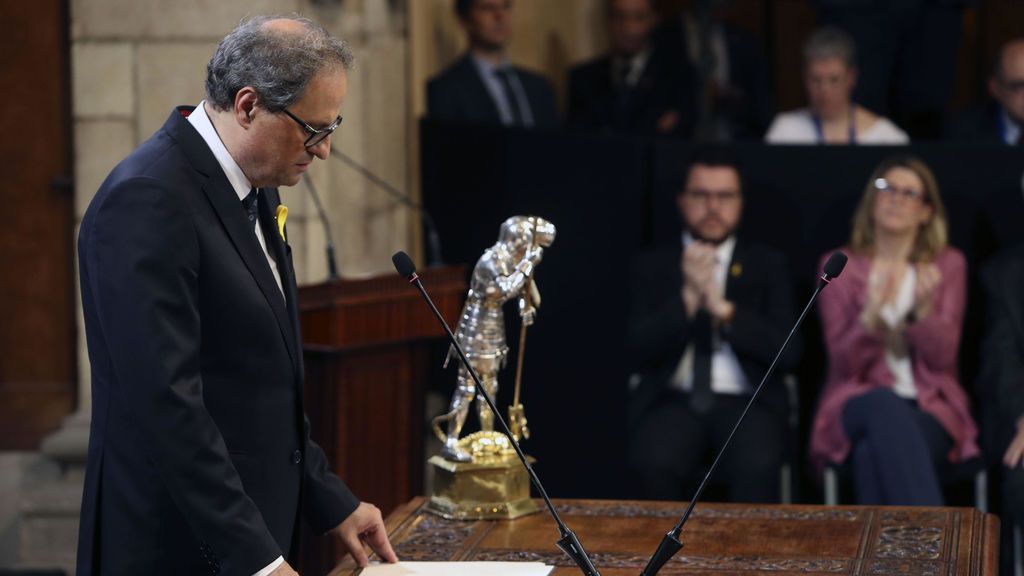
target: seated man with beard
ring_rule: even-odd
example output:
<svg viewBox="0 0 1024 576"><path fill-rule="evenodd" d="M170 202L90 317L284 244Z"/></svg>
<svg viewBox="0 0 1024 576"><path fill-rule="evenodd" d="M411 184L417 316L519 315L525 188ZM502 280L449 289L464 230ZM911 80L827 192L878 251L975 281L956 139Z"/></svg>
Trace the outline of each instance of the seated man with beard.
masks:
<svg viewBox="0 0 1024 576"><path fill-rule="evenodd" d="M728 150L708 149L695 153L676 201L685 230L680 241L642 254L635 264L627 346L640 381L631 392L628 416L630 463L644 498L675 500L689 498L703 476L705 462L721 447L795 319L790 281L784 257L770 248L741 240L736 234L743 207L743 180L738 162ZM732 501L744 502L778 501L786 400L781 382L769 382L747 417L721 463L716 479L726 481ZM799 345L792 345L777 367L780 375L793 366L799 354Z"/></svg>

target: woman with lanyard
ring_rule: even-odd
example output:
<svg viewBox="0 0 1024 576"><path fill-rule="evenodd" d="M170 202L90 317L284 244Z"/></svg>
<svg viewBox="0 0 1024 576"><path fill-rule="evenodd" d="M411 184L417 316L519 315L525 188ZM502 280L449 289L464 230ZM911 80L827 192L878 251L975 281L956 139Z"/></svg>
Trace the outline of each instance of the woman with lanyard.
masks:
<svg viewBox="0 0 1024 576"><path fill-rule="evenodd" d="M766 136L766 142L774 144L905 144L909 142L907 134L886 118L880 117L852 101L852 94L857 80L856 49L851 37L837 28L828 27L817 30L804 46L804 80L809 102L809 108L780 114L774 120Z"/></svg>

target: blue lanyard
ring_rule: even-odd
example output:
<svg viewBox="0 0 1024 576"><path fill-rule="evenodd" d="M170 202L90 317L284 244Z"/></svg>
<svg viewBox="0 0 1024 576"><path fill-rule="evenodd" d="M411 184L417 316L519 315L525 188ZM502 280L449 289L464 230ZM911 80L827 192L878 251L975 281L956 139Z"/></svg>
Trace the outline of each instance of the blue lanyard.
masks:
<svg viewBox="0 0 1024 576"><path fill-rule="evenodd" d="M851 103L848 122L849 130L849 144L856 144L855 106ZM826 144L825 140L822 121L818 115L812 113L812 118L817 136L818 142L820 144Z"/></svg>

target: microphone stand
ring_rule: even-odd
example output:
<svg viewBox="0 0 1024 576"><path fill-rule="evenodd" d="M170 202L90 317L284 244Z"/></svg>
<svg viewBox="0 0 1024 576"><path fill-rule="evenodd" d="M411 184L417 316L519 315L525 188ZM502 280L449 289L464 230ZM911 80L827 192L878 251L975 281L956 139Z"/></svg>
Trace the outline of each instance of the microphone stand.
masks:
<svg viewBox="0 0 1024 576"><path fill-rule="evenodd" d="M830 258L814 292L754 392L688 505L682 517L672 530L665 535L640 576L654 576L683 546L678 537L700 498L709 480L740 426L759 394L774 371L777 363L794 335L804 320L820 292L840 273L846 262L846 256L840 252L836 252Z"/></svg>
<svg viewBox="0 0 1024 576"><path fill-rule="evenodd" d="M331 228L327 216L320 198L312 179L307 172L302 175L313 200L326 237L326 253L328 268L328 276L329 280L337 280L338 274L334 245L332 237Z"/></svg>
<svg viewBox="0 0 1024 576"><path fill-rule="evenodd" d="M540 494L550 514L556 523L561 537L556 543L559 548L573 560L585 576L601 576L587 554L575 533L563 522L555 509L540 481L494 402L469 362L462 348L445 320L432 301L422 284L408 256L403 252L398 252L392 258L399 273L408 278L409 282L417 288L446 333L457 354L474 381L477 392L484 399L529 475L532 483Z"/></svg>
<svg viewBox="0 0 1024 576"><path fill-rule="evenodd" d="M434 267L442 266L441 248L439 235L434 221L432 217L421 204L414 201L408 196L372 172L360 163L348 155L332 146L329 154L346 164L366 179L382 189L402 204L420 213L426 230L428 261L429 266Z"/></svg>

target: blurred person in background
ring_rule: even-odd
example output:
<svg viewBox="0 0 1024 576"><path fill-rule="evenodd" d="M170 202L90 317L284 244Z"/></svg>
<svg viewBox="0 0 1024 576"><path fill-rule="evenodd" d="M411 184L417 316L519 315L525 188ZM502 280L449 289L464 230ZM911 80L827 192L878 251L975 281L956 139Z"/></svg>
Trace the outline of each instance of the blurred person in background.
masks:
<svg viewBox="0 0 1024 576"><path fill-rule="evenodd" d="M937 469L947 462L962 462L980 455L967 396L957 380L957 358L966 297L966 267L964 254L947 245L947 220L935 178L925 163L913 157L894 157L883 161L870 177L853 220L853 235L845 249L850 257L842 278L820 296L819 307L828 360L828 374L813 423L810 457L819 472L828 464L851 471L858 503L874 505L943 505Z"/></svg>
<svg viewBox="0 0 1024 576"><path fill-rule="evenodd" d="M877 115L853 101L852 96L858 80L857 53L856 46L848 34L837 28L828 27L815 30L804 46L804 80L809 102L808 108L780 114L775 118L765 138L769 144L904 144L910 142L907 134L886 118Z"/></svg>
<svg viewBox="0 0 1024 576"><path fill-rule="evenodd" d="M508 58L506 50L512 34L512 0L455 0L454 7L456 15L467 36L469 48L466 54L428 82L427 93L427 117L473 123L543 129L557 128L560 124L553 90L547 78L513 65Z"/></svg>
<svg viewBox="0 0 1024 576"><path fill-rule="evenodd" d="M685 230L680 240L638 255L631 274L633 285L627 335L627 349L638 377L628 405L629 461L643 497L662 500L679 500L691 497L701 478L703 464L725 441L788 332L795 315L785 256L766 246L745 240L736 233L743 213L744 190L740 164L728 149L698 149L691 160L684 185L677 196L677 208ZM732 502L779 502L787 402L784 388L778 380L769 382L747 417L722 461L721 477L727 485ZM779 363L780 374L794 366L800 354L800 344L794 342Z"/></svg>
<svg viewBox="0 0 1024 576"><path fill-rule="evenodd" d="M1011 40L1002 46L997 57L988 81L988 90L991 97L990 101L963 112L955 117L947 127L946 138L954 140L986 141L1018 146L1024 143L1024 37Z"/></svg>
<svg viewBox="0 0 1024 576"><path fill-rule="evenodd" d="M569 76L568 120L571 127L595 129L610 133L690 136L695 116L693 100L692 73L689 66L680 67L652 44L652 33L658 21L652 0L606 0L605 9L610 47L609 53L570 69Z"/></svg>

